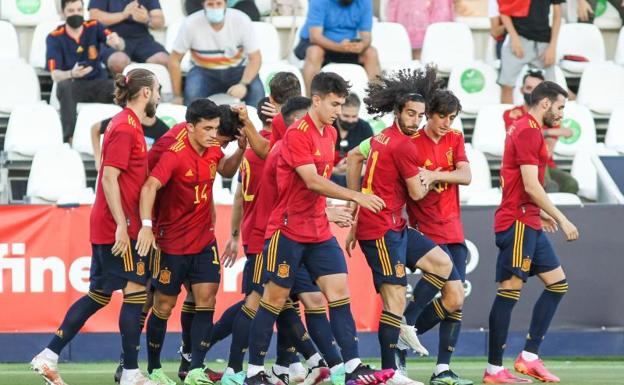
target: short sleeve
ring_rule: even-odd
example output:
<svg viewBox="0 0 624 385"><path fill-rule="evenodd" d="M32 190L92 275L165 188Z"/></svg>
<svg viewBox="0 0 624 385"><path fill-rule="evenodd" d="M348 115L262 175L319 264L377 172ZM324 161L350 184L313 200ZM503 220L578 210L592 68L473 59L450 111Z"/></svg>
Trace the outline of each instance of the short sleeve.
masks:
<svg viewBox="0 0 624 385"><path fill-rule="evenodd" d="M498 3L498 0L489 0L488 3L488 18L499 17L500 15Z"/></svg>
<svg viewBox="0 0 624 385"><path fill-rule="evenodd" d="M270 148L272 148L277 141L281 140L284 136L287 129L283 117L284 116L280 113L274 117L271 123L272 127L270 139Z"/></svg>
<svg viewBox="0 0 624 385"><path fill-rule="evenodd" d="M192 18L187 17L182 24L180 30L179 28L178 34L173 45L172 50L180 54L184 54L191 48L192 40L192 33L191 29L189 25Z"/></svg>
<svg viewBox="0 0 624 385"><path fill-rule="evenodd" d="M97 38L98 42L104 44L106 43L106 37L112 33L109 29L105 28L102 24L98 23L96 24Z"/></svg>
<svg viewBox="0 0 624 385"><path fill-rule="evenodd" d="M135 140L136 133L134 128L129 125L121 125L112 130L107 134L106 141L106 150L103 156L102 166L111 166L123 170L127 169Z"/></svg>
<svg viewBox="0 0 624 385"><path fill-rule="evenodd" d="M372 1L362 1L363 7L358 25L358 31L367 32L372 32L373 16Z"/></svg>
<svg viewBox="0 0 624 385"><path fill-rule="evenodd" d="M539 165L539 156L541 144L543 139L541 130L533 128L526 128L517 135L514 145L516 152L516 163L519 165Z"/></svg>
<svg viewBox="0 0 624 385"><path fill-rule="evenodd" d="M419 173L416 145L410 140L403 140L392 152L393 159L401 177L401 178L405 180L415 176Z"/></svg>
<svg viewBox="0 0 624 385"><path fill-rule="evenodd" d="M248 54L253 53L259 51L260 47L258 40L257 34L254 33L254 28L251 19L245 15L241 15L241 23L235 28L241 28L243 48L245 53Z"/></svg>
<svg viewBox="0 0 624 385"><path fill-rule="evenodd" d="M88 8L89 10L94 9L96 9L104 11L108 11L108 0L90 0Z"/></svg>
<svg viewBox="0 0 624 385"><path fill-rule="evenodd" d="M371 137L369 137L361 142L358 147L362 155L366 158L369 156L371 147Z"/></svg>
<svg viewBox="0 0 624 385"><path fill-rule="evenodd" d="M162 186L166 185L170 179L177 165L177 157L174 153L170 151L165 151L161 156L158 162L149 175L155 178L160 182Z"/></svg>
<svg viewBox="0 0 624 385"><path fill-rule="evenodd" d="M112 119L113 118L109 118L102 120L100 123L100 134L104 134L109 124Z"/></svg>
<svg viewBox="0 0 624 385"><path fill-rule="evenodd" d="M153 10L157 10L161 9L160 1L158 0L149 0L147 1L146 2L146 7L149 11ZM169 0L164 0L167 1L171 1Z"/></svg>
<svg viewBox="0 0 624 385"><path fill-rule="evenodd" d="M313 152L310 146L308 137L304 132L296 129L290 129L286 134L284 138L284 142L281 147L281 152L282 156L288 165L293 168L308 164L314 164Z"/></svg>
<svg viewBox="0 0 624 385"><path fill-rule="evenodd" d="M307 19L306 23L308 28L311 27L324 27L324 22L326 6L324 1L317 0L315 1L310 1L308 10Z"/></svg>
<svg viewBox="0 0 624 385"><path fill-rule="evenodd" d="M50 35L48 35L46 39L46 69L51 72L55 70L61 70L65 67L64 58L62 53L62 49L59 43L55 38Z"/></svg>
<svg viewBox="0 0 624 385"><path fill-rule="evenodd" d="M469 161L466 154L465 148L464 139L463 135L457 135L454 151L455 156L454 157L454 165L456 165L460 162L469 162Z"/></svg>

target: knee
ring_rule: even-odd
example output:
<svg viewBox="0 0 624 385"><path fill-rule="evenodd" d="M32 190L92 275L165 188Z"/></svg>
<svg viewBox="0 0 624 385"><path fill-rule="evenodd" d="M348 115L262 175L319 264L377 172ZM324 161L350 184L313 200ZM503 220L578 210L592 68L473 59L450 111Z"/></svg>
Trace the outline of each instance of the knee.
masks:
<svg viewBox="0 0 624 385"><path fill-rule="evenodd" d="M270 281L265 285L264 292L262 298L262 302L269 304L275 308L282 309L285 303L288 298L289 289L285 289Z"/></svg>
<svg viewBox="0 0 624 385"><path fill-rule="evenodd" d="M260 298L261 298L259 294L255 292L253 292L245 298L245 307L252 310L257 311L259 306Z"/></svg>
<svg viewBox="0 0 624 385"><path fill-rule="evenodd" d="M306 52L305 61L308 62L312 64L316 64L321 65L324 59L325 53L324 49L316 45L312 45L307 48Z"/></svg>
<svg viewBox="0 0 624 385"><path fill-rule="evenodd" d="M403 314L406 304L406 287L393 285L391 290L385 291L383 295L383 305L384 311L399 315Z"/></svg>
<svg viewBox="0 0 624 385"><path fill-rule="evenodd" d="M199 293L198 292L195 296L195 302L196 306L205 307L214 307L216 303L216 292L212 290L206 290Z"/></svg>
<svg viewBox="0 0 624 385"><path fill-rule="evenodd" d="M453 263L447 253L443 251L440 247L437 247L432 250L431 255L431 261L432 269L431 273L433 273L442 277L447 278L450 276L453 267Z"/></svg>
<svg viewBox="0 0 624 385"><path fill-rule="evenodd" d="M326 305L325 300L323 296L320 292L314 293L303 293L299 296L304 305L306 309L313 309L324 308Z"/></svg>
<svg viewBox="0 0 624 385"><path fill-rule="evenodd" d="M463 287L454 287L447 291L443 291L442 300L444 306L447 311L452 313L461 310L463 306L464 300L464 292Z"/></svg>
<svg viewBox="0 0 624 385"><path fill-rule="evenodd" d="M130 64L130 59L125 53L121 52L116 52L109 57L107 64L109 70L114 73L122 73L126 66Z"/></svg>
<svg viewBox="0 0 624 385"><path fill-rule="evenodd" d="M378 55L378 51L373 46L369 47L361 54L362 60L365 63L375 63L379 61Z"/></svg>
<svg viewBox="0 0 624 385"><path fill-rule="evenodd" d="M154 309L161 315L168 318L170 316L175 305L175 301L174 303L170 303L167 301L155 301L153 305L153 309Z"/></svg>
<svg viewBox="0 0 624 385"><path fill-rule="evenodd" d="M57 87L56 91L57 95L57 98L61 99L63 95L67 95L66 94L71 91L72 81L72 79L67 79L57 83Z"/></svg>
<svg viewBox="0 0 624 385"><path fill-rule="evenodd" d="M546 286L545 290L552 293L558 294L562 296L566 294L569 288L569 286L566 279L557 282Z"/></svg>

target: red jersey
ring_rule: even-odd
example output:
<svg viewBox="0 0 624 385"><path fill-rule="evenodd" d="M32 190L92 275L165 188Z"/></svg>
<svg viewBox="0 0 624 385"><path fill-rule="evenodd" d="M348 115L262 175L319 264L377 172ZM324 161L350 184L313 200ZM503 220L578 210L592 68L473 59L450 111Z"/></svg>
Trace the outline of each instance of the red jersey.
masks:
<svg viewBox="0 0 624 385"><path fill-rule="evenodd" d="M512 123L528 114L528 110L525 105L517 106L511 109L507 110L503 113L503 117L505 124L505 129L508 130ZM549 151L549 157L547 165L550 168L558 168L554 160L552 151ZM558 138L554 137L554 142L555 144ZM558 125L552 128L560 128ZM548 148L548 142L547 145ZM553 146L554 149L554 143Z"/></svg>
<svg viewBox="0 0 624 385"><path fill-rule="evenodd" d="M149 151L148 155L148 159L149 169L152 170L159 160L161 155L175 143L186 138L187 137L186 122L182 122L175 125L160 138L157 140Z"/></svg>
<svg viewBox="0 0 624 385"><path fill-rule="evenodd" d="M407 210L411 227L416 227L433 241L439 244L459 243L464 242L464 238L459 199L459 185L437 182L433 189L422 199L418 201L408 200ZM441 138L438 143L434 142L426 133L424 129L420 129L411 139L417 148L417 165L428 170L453 171L455 170L459 162L468 162L464 145L464 139L461 131L452 130Z"/></svg>
<svg viewBox="0 0 624 385"><path fill-rule="evenodd" d="M272 131L271 129L270 147L274 146L276 142L283 139L287 129L283 116L280 112L279 114L274 117L271 123Z"/></svg>
<svg viewBox="0 0 624 385"><path fill-rule="evenodd" d="M277 210L273 211L271 221L275 215L280 215L281 224L280 229L284 235L293 240L304 243L319 243L332 238L328 219L325 212L326 204L326 197L309 190L295 170L298 166L309 165L314 165L318 174L327 179L331 176L333 167L335 142L337 135L335 128L330 125L324 125L322 134L307 113L303 118L294 123L287 131L282 141L280 156L277 166L278 198Z"/></svg>
<svg viewBox="0 0 624 385"><path fill-rule="evenodd" d="M500 172L503 194L502 201L495 215L495 232L505 231L517 220L532 228L537 230L541 229L540 210L525 191L520 169L520 165L538 165L538 180L543 185L546 165L548 160L548 152L540 125L529 113L512 124L507 133L503 158Z"/></svg>
<svg viewBox="0 0 624 385"><path fill-rule="evenodd" d="M385 208L377 214L365 208L361 208L358 215L358 225L356 229L356 239L361 240L381 239L388 230L401 231L406 225L406 219L401 215L408 195L406 187L405 180L419 174L418 165L416 161L416 153L415 146L396 124L394 124L371 138L371 146L363 182L362 192L376 195L383 199L386 204Z"/></svg>
<svg viewBox="0 0 624 385"><path fill-rule="evenodd" d="M141 224L139 212L139 203L140 191L148 175L147 148L142 127L139 119L131 109L126 108L113 117L104 134L101 159L102 170L106 165L121 170L118 180L122 207L127 222L129 238L136 240ZM90 222L90 241L95 244L113 244L115 240L116 224L107 203L103 190L102 177L103 173L99 173L97 186L96 197L91 213Z"/></svg>
<svg viewBox="0 0 624 385"><path fill-rule="evenodd" d="M159 180L163 187L158 193L157 238L157 243L162 250L168 254L183 255L198 253L215 239L214 228L212 221L212 189L219 162L224 156L221 147L217 144L206 149L202 155L197 153L187 137L181 141L177 142L161 155L160 159L152 171L151 176Z"/></svg>
<svg viewBox="0 0 624 385"><path fill-rule="evenodd" d="M245 152L241 164L239 173L242 193L243 197L243 214L241 228L242 244L247 247L249 238L253 229L252 214L256 206L257 201L256 197L262 179L265 160L261 158L249 147ZM272 132L265 130L261 130L260 135L268 140Z"/></svg>

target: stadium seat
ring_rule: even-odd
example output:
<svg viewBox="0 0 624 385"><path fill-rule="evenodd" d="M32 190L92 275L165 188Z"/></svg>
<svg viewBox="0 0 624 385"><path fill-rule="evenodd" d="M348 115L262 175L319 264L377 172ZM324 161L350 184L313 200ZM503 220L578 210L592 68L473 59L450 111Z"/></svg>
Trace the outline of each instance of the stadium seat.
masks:
<svg viewBox="0 0 624 385"><path fill-rule="evenodd" d="M30 65L36 68L43 69L46 67L46 42L47 36L61 23L58 21L45 21L38 24L35 29L33 35L30 48L29 61Z"/></svg>
<svg viewBox="0 0 624 385"><path fill-rule="evenodd" d="M213 185L213 198L215 204L227 205L231 205L233 201L233 195L231 191L223 186L223 179L220 173L216 173Z"/></svg>
<svg viewBox="0 0 624 385"><path fill-rule="evenodd" d="M72 148L82 154L87 154L93 156L93 149L91 137L91 128L94 124L111 117L121 111L121 107L113 104L85 103L78 114L72 142Z"/></svg>
<svg viewBox="0 0 624 385"><path fill-rule="evenodd" d="M467 157L469 161L471 170L472 179L470 184L466 186L462 185L459 185L460 201L464 203L469 201L474 196L482 193L486 193L492 188L491 179L491 175L488 162L485 156L481 151L473 149L470 144L466 144L465 148Z"/></svg>
<svg viewBox="0 0 624 385"><path fill-rule="evenodd" d="M524 76L528 71L531 67L529 65L525 65L520 72L516 80L513 92L513 101L515 105L521 105L525 103L521 90ZM559 66L555 65L554 67L555 73L555 82L559 85L566 90L568 90L567 81L564 73Z"/></svg>
<svg viewBox="0 0 624 385"><path fill-rule="evenodd" d="M304 61L296 57L294 53L294 48L297 47L300 41L300 37L301 29L303 28L303 24L297 27L294 35L292 47L289 47L287 58L288 62L301 70L303 67Z"/></svg>
<svg viewBox="0 0 624 385"><path fill-rule="evenodd" d="M588 108L573 101L565 104L564 117L561 124L562 127L572 129L573 135L568 138L560 137L554 149L556 155L572 157L581 149L592 148L596 145L596 130L594 121L591 113Z"/></svg>
<svg viewBox="0 0 624 385"><path fill-rule="evenodd" d="M606 147L617 151L624 154L624 104L622 104L613 110L613 112L610 117L608 126L605 138L605 143Z"/></svg>
<svg viewBox="0 0 624 385"><path fill-rule="evenodd" d="M217 93L219 94L214 94L209 96L208 99L219 105L224 104L237 104L241 103L241 99L235 98L226 93Z"/></svg>
<svg viewBox="0 0 624 385"><path fill-rule="evenodd" d="M369 124L373 130L373 133L376 134L388 127L394 123L394 113L386 114L380 118L370 117L366 120ZM365 108L362 104L361 108Z"/></svg>
<svg viewBox="0 0 624 385"><path fill-rule="evenodd" d="M504 111L514 106L507 104L494 105L484 106L480 109L476 119L472 140L472 146L477 150L496 156L502 156L504 149L505 137L506 133L502 116Z"/></svg>
<svg viewBox="0 0 624 385"><path fill-rule="evenodd" d="M485 62L497 70L500 69L500 59L497 58L496 53L496 40L491 36L489 36L488 39L484 58Z"/></svg>
<svg viewBox="0 0 624 385"><path fill-rule="evenodd" d="M624 66L624 27L622 28L621 28L619 33L615 52L614 61L615 63L619 65Z"/></svg>
<svg viewBox="0 0 624 385"><path fill-rule="evenodd" d="M448 87L461 101L462 107L462 113L470 115L476 115L481 107L500 100L501 87L496 83L497 79L497 73L492 67L485 63L480 61L476 61L471 63L459 64L454 67L451 72L448 83Z"/></svg>
<svg viewBox="0 0 624 385"><path fill-rule="evenodd" d="M262 130L263 126L262 127L262 122L259 117L257 108L254 106L247 105L246 107L247 109L248 115L250 119L257 131L258 131Z"/></svg>
<svg viewBox="0 0 624 385"><path fill-rule="evenodd" d="M17 32L12 24L4 20L0 20L0 60L15 60L19 59L19 44Z"/></svg>
<svg viewBox="0 0 624 385"><path fill-rule="evenodd" d="M597 63L604 62L606 58L605 47L601 32L597 26L587 23L569 23L562 24L557 45L557 60L560 64L561 68L572 73L582 73L590 62L591 63ZM564 55L572 55L583 56L589 60L589 62L581 62L566 60L563 59Z"/></svg>
<svg viewBox="0 0 624 385"><path fill-rule="evenodd" d="M502 191L498 188L492 188L486 191L483 191L470 197L470 198L466 203L466 205L477 206L499 206L501 202L502 198Z"/></svg>
<svg viewBox="0 0 624 385"><path fill-rule="evenodd" d="M161 91L161 100L166 102L173 98L173 93L171 80L170 75L168 69L164 65L148 63L132 63L124 68L123 73L125 76L130 70L138 68L142 68L153 72L156 76L162 88Z"/></svg>
<svg viewBox="0 0 624 385"><path fill-rule="evenodd" d="M23 104L13 109L8 122L4 145L4 149L8 154L9 160L14 160L31 159L36 153L39 150L56 146L62 144L62 128L59 116L54 108L44 103L40 102L39 103Z"/></svg>
<svg viewBox="0 0 624 385"><path fill-rule="evenodd" d="M165 47L168 52L172 52L173 47L184 19L180 19L171 23L167 27L165 38ZM181 69L185 72L189 71L192 65L190 52L186 52L182 59L181 64Z"/></svg>
<svg viewBox="0 0 624 385"><path fill-rule="evenodd" d="M577 180L579 187L578 195L585 198L596 201L597 196L597 172L591 158L595 155L617 155L617 151L607 148L602 145L598 145L593 148L584 149L576 153L572 164L571 175Z"/></svg>
<svg viewBox="0 0 624 385"><path fill-rule="evenodd" d="M2 7L3 17L16 26L31 26L33 27L44 21L55 21L60 20L60 16L56 7L56 1L45 0L35 1L25 1L5 0Z"/></svg>
<svg viewBox="0 0 624 385"><path fill-rule="evenodd" d="M306 93L304 81L300 70L295 66L287 62L283 61L269 63L263 62L259 72L259 76L264 86L266 96L270 94L269 83L270 81L277 72L290 72L296 75L301 85L302 90L302 94L305 95Z"/></svg>
<svg viewBox="0 0 624 385"><path fill-rule="evenodd" d="M595 114L609 114L613 111L614 107L624 101L624 68L613 63L608 62L589 64L583 73L580 82L577 97L577 102L586 106Z"/></svg>
<svg viewBox="0 0 624 385"><path fill-rule="evenodd" d="M163 12L166 27L171 25L179 21L184 19L185 15L183 10L182 1L173 0L165 0L160 2L161 8Z"/></svg>
<svg viewBox="0 0 624 385"><path fill-rule="evenodd" d="M267 15L271 13L272 7L272 1L270 0L255 0L254 2L259 11L261 15Z"/></svg>
<svg viewBox="0 0 624 385"><path fill-rule="evenodd" d="M558 206L562 205L563 206L583 206L583 204L580 197L575 194L569 193L561 193L549 193L547 194L552 203Z"/></svg>
<svg viewBox="0 0 624 385"><path fill-rule="evenodd" d="M341 76L351 83L351 91L358 95L358 96L362 102L366 94L366 89L368 85L368 77L366 72L362 66L354 64L331 63L324 66L321 70L323 72L333 72ZM368 115L365 109L361 107L360 112L360 117L367 119Z"/></svg>
<svg viewBox="0 0 624 385"><path fill-rule="evenodd" d="M405 69L412 70L416 70L425 67L420 61L416 60L411 60L406 62L400 63L388 63L382 67L382 71L388 73Z"/></svg>
<svg viewBox="0 0 624 385"><path fill-rule="evenodd" d="M475 60L473 36L469 28L466 24L455 22L442 22L429 25L426 31L423 43L421 58L421 62L425 64L430 63L434 63L438 65L438 69L444 73L450 73L453 67L459 64L472 62Z"/></svg>
<svg viewBox="0 0 624 385"><path fill-rule="evenodd" d="M276 28L272 24L264 22L253 22L253 29L258 41L260 44L260 50L262 57L262 63L269 63L276 62L281 60L281 48L279 36Z"/></svg>
<svg viewBox="0 0 624 385"><path fill-rule="evenodd" d="M39 81L35 71L30 65L21 59L15 60L0 61L0 82L3 90L10 90L10 92L0 92L0 113L9 113L17 106L23 104L36 103L40 101L41 97Z"/></svg>
<svg viewBox="0 0 624 385"><path fill-rule="evenodd" d="M380 21L384 22L387 21L387 16L386 12L387 10L387 6L388 0L380 0L379 3L379 8L378 13Z"/></svg>
<svg viewBox="0 0 624 385"><path fill-rule="evenodd" d="M155 115L165 122L170 128L177 124L186 120L185 116L186 114L186 107L183 105L179 105L167 103L161 103L158 107Z"/></svg>
<svg viewBox="0 0 624 385"><path fill-rule="evenodd" d="M401 65L412 62L412 55L411 44L407 32L403 26L399 23L381 22L373 23L372 34L372 46L377 49L378 55L382 68L397 64Z"/></svg>
<svg viewBox="0 0 624 385"><path fill-rule="evenodd" d="M77 194L86 188L86 178L84 165L79 153L65 144L38 150L33 159L27 186L27 195L30 199L30 203L56 203L59 199L70 194Z"/></svg>

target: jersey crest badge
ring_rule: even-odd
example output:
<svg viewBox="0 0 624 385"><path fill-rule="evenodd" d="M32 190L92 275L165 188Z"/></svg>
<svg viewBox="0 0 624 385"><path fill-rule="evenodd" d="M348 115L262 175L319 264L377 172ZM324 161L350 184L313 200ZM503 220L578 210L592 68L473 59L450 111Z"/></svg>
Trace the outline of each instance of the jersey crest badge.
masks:
<svg viewBox="0 0 624 385"><path fill-rule="evenodd" d="M143 262L138 262L137 265L137 273L135 273L139 276L141 276L145 275L145 263Z"/></svg>
<svg viewBox="0 0 624 385"><path fill-rule="evenodd" d="M531 259L527 258L524 258L522 261L521 269L523 272L527 272L530 270L531 264Z"/></svg>
<svg viewBox="0 0 624 385"><path fill-rule="evenodd" d="M290 271L290 267L289 265L285 263L282 263L278 265L277 276L280 278L288 278Z"/></svg>
<svg viewBox="0 0 624 385"><path fill-rule="evenodd" d="M171 279L171 272L168 270L161 270L159 276L159 282L163 284L169 284Z"/></svg>
<svg viewBox="0 0 624 385"><path fill-rule="evenodd" d="M401 263L397 263L395 266L396 277L399 278L403 278L405 275L405 266Z"/></svg>

